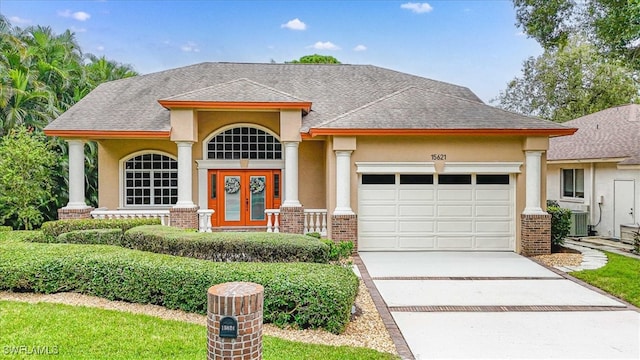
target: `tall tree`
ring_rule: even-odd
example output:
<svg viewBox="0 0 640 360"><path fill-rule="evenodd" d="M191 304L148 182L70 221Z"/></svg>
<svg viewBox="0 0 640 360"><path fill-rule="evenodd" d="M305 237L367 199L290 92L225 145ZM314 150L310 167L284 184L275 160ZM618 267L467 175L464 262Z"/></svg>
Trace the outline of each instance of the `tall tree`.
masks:
<svg viewBox="0 0 640 360"><path fill-rule="evenodd" d="M57 35L49 27L35 26L24 28L13 27L7 19L0 14L0 138L15 128L28 127L33 129L37 132L103 82L138 75L131 67L105 58L82 53L74 34L69 30ZM56 139L59 160L53 175L57 183L54 201L42 205L47 219L55 218L56 209L66 204L68 197L68 164L66 143L60 139ZM97 205L97 148L95 143L89 143L85 150L86 163L85 180L86 198L91 205Z"/></svg>
<svg viewBox="0 0 640 360"><path fill-rule="evenodd" d="M560 122L586 115L613 106L639 101L637 73L625 66L622 61L613 59L603 59L598 53L594 46L584 41L570 38L566 46L546 51L537 58L531 57L524 62L522 76L514 78L493 102L502 108L527 115L536 116Z"/></svg>
<svg viewBox="0 0 640 360"><path fill-rule="evenodd" d="M297 60L293 60L287 63L299 63L328 64L341 64L335 57L326 55L312 54L314 55L309 55L303 56Z"/></svg>
<svg viewBox="0 0 640 360"><path fill-rule="evenodd" d="M13 130L6 136L0 139L0 223L13 220L12 226L29 230L41 223L44 218L40 209L52 200L51 188L52 184L52 169L55 163L55 153L49 147L50 143L40 134L29 131L25 128L18 128Z"/></svg>
<svg viewBox="0 0 640 360"><path fill-rule="evenodd" d="M640 70L640 1L635 0L513 0L516 11L516 24L521 27L530 36L538 41L544 49L554 49L566 45L570 36L579 34L587 37L604 55L623 59L631 67Z"/></svg>

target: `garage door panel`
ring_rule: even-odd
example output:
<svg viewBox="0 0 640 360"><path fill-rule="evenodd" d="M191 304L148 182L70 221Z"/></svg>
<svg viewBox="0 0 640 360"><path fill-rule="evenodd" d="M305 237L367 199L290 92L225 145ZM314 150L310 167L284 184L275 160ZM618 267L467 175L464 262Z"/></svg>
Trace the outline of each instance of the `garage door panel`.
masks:
<svg viewBox="0 0 640 360"><path fill-rule="evenodd" d="M473 205L437 205L437 212L438 216L445 217L471 217L473 212Z"/></svg>
<svg viewBox="0 0 640 360"><path fill-rule="evenodd" d="M432 236L424 236L416 235L412 236L408 235L400 235L398 243L399 247L405 249L435 249L435 238Z"/></svg>
<svg viewBox="0 0 640 360"><path fill-rule="evenodd" d="M367 220L363 220L361 223L362 228L367 230L361 233L368 234L381 232L390 233L394 233L397 231L396 226L396 221L388 221L390 220L384 221L379 220L373 221Z"/></svg>
<svg viewBox="0 0 640 360"><path fill-rule="evenodd" d="M437 237L437 247L440 249L471 249L473 245L473 238L470 234L469 236L454 236L450 237L440 236Z"/></svg>
<svg viewBox="0 0 640 360"><path fill-rule="evenodd" d="M473 197L473 192L471 189L459 188L442 189L440 188L437 192L437 197L438 201L472 201Z"/></svg>
<svg viewBox="0 0 640 360"><path fill-rule="evenodd" d="M485 234L489 233L500 234L511 234L511 223L508 221L476 221L476 234Z"/></svg>
<svg viewBox="0 0 640 360"><path fill-rule="evenodd" d="M408 232L427 233L432 233L434 230L434 221L414 220L401 220L399 223L399 231L402 233Z"/></svg>
<svg viewBox="0 0 640 360"><path fill-rule="evenodd" d="M393 218L396 216L397 208L397 204L376 204L373 203L369 204L365 204L366 206L362 206L359 212L361 217L374 217Z"/></svg>
<svg viewBox="0 0 640 360"><path fill-rule="evenodd" d="M398 213L401 218L406 216L411 217L433 217L434 213L434 205L429 205L410 204L406 205L398 205Z"/></svg>
<svg viewBox="0 0 640 360"><path fill-rule="evenodd" d="M360 185L358 196L359 200L358 209L359 250L496 250L513 251L515 242L515 203L514 182L508 185L476 184L472 174L472 184L437 184L438 177L435 184L420 184L402 183L398 181L394 184L370 184Z"/></svg>
<svg viewBox="0 0 640 360"><path fill-rule="evenodd" d="M490 189L476 189L476 201L511 201L511 193L508 188L497 189L494 188Z"/></svg>
<svg viewBox="0 0 640 360"><path fill-rule="evenodd" d="M418 189L408 189L400 188L398 192L398 200L421 201L430 201L434 200L434 191L432 188Z"/></svg>
<svg viewBox="0 0 640 360"><path fill-rule="evenodd" d="M462 233L469 232L469 233L473 231L473 221L470 220L466 221L459 220L461 221L437 221L437 233Z"/></svg>
<svg viewBox="0 0 640 360"><path fill-rule="evenodd" d="M481 218L485 217L489 217L493 218L500 217L510 220L512 215L512 207L508 204L503 205L476 205L476 211L475 216Z"/></svg>
<svg viewBox="0 0 640 360"><path fill-rule="evenodd" d="M371 187L360 189L361 198L365 201L373 201L378 202L391 201L396 202L396 189L386 189L380 186L376 187Z"/></svg>
<svg viewBox="0 0 640 360"><path fill-rule="evenodd" d="M487 237L477 236L476 239L476 249L497 250L509 250L512 248L511 241L511 237L503 236L495 236Z"/></svg>
<svg viewBox="0 0 640 360"><path fill-rule="evenodd" d="M394 236L387 236L373 235L367 236L367 240L365 244L361 244L360 248L364 250L397 250L397 238L394 233Z"/></svg>

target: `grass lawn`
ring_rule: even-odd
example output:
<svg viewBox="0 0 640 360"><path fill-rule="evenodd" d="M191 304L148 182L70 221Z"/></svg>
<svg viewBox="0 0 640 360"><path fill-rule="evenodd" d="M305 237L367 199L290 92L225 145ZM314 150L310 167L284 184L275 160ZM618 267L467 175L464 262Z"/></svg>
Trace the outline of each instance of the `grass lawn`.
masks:
<svg viewBox="0 0 640 360"><path fill-rule="evenodd" d="M94 308L44 303L33 304L9 301L0 301L0 358L36 358L53 356L57 359L206 359L206 327L175 321L164 320L149 316ZM381 353L366 348L337 347L299 343L268 336L263 336L263 359L395 359L392 355ZM31 353L38 351L45 353L40 355L26 354L26 350ZM19 353L11 355L12 350ZM21 351L19 346L26 346Z"/></svg>
<svg viewBox="0 0 640 360"><path fill-rule="evenodd" d="M593 270L585 270L578 272L572 272L571 275L599 288L640 308L640 260L612 253L606 252L608 258L608 262L604 267Z"/></svg>

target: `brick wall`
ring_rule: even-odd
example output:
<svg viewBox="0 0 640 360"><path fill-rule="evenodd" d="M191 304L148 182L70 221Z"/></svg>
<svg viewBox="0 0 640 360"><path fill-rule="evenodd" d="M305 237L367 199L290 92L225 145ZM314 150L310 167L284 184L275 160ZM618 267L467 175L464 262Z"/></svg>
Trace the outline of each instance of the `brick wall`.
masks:
<svg viewBox="0 0 640 360"><path fill-rule="evenodd" d="M197 213L198 207L184 208L176 208L174 207L169 209L170 217L170 226L171 226L183 229L198 229L198 215Z"/></svg>
<svg viewBox="0 0 640 360"><path fill-rule="evenodd" d="M337 241L352 241L354 244L354 251L357 251L357 236L358 232L357 227L357 215L332 215L332 223L331 232L330 236L332 240Z"/></svg>
<svg viewBox="0 0 640 360"><path fill-rule="evenodd" d="M90 213L95 209L92 207L88 207L83 209L74 209L62 208L58 209L58 220L73 219L90 219L91 217Z"/></svg>
<svg viewBox="0 0 640 360"><path fill-rule="evenodd" d="M245 282L232 282L215 285L208 290L207 297L208 301L207 320L208 360L231 360L240 359L245 360L262 359L263 298L264 294L264 289L262 285ZM220 323L221 319L228 316L237 319L237 338L220 337Z"/></svg>
<svg viewBox="0 0 640 360"><path fill-rule="evenodd" d="M304 234L304 207L281 207L280 210L279 228L281 233Z"/></svg>
<svg viewBox="0 0 640 360"><path fill-rule="evenodd" d="M542 255L551 253L551 215L547 214L533 215L521 214L521 255L530 256Z"/></svg>

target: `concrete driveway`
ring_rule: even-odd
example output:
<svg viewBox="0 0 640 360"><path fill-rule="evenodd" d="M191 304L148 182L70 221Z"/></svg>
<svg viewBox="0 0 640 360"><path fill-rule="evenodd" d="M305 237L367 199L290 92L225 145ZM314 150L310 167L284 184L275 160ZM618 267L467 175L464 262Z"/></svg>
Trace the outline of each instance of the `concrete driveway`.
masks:
<svg viewBox="0 0 640 360"><path fill-rule="evenodd" d="M399 350L403 358L428 359L457 358L474 358L508 359L519 358L550 359L554 358L587 359L640 358L640 313L620 301L567 279L526 258L514 253L501 252L361 252L360 272L368 286L376 286L371 295L379 301L384 301L389 312L383 318L395 340L405 340L406 347L400 342Z"/></svg>

